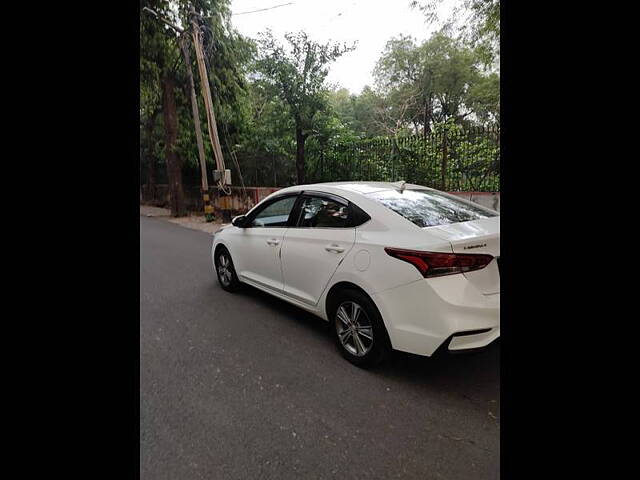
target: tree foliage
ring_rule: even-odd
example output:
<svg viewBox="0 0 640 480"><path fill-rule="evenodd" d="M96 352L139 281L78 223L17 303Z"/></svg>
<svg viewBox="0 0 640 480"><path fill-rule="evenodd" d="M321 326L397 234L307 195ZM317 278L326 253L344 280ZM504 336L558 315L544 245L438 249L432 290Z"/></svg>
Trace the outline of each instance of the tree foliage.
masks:
<svg viewBox="0 0 640 480"><path fill-rule="evenodd" d="M424 135L430 133L434 124L446 122L451 119L458 123L468 123L472 120L484 122L497 121L499 104L499 83L497 75L484 75L481 68L482 61L474 50L442 32L438 32L428 40L418 45L412 37L402 35L389 40L374 72L378 87L391 101L391 105L386 111L390 118L395 120L396 129L410 128L416 133L421 130Z"/></svg>
<svg viewBox="0 0 640 480"><path fill-rule="evenodd" d="M230 0L141 0L141 7L147 6L185 29L191 28L191 7L196 11L195 19L203 35L205 55L222 149L235 184L283 186L317 177L333 160L347 173L357 171L379 179L402 175L412 179L440 179L442 151L428 145L445 131L454 142L448 147L448 173L470 188L475 180L459 180L486 171L494 172L498 144L490 139L466 137L461 132L478 125L496 125L499 121L499 73L487 69L487 45L493 48L499 38L499 0L460 0L458 14L463 10L470 26L460 35L454 36L451 29L443 28L421 43L406 35L389 39L374 70L374 84L364 87L359 94L326 84L332 62L355 49L355 45L315 42L304 32L288 33L281 44L268 30L255 41L241 36L231 24ZM140 19L140 119L141 171L147 192L152 192L156 184L166 183L175 187L172 198L179 196L179 184L199 185L198 157L186 69L179 46L179 34L144 11ZM207 162L212 168L214 156L206 129L206 119L193 48L189 39L192 66L200 111ZM441 0L411 2L428 17ZM166 116L165 105L174 105L175 115ZM469 156L480 162L476 171ZM487 189L493 173L482 182ZM494 57L500 53L495 48L489 52Z"/></svg>
<svg viewBox="0 0 640 480"><path fill-rule="evenodd" d="M355 47L337 43L321 44L311 40L305 32L291 33L284 35L289 49L283 47L268 30L261 36L260 43L262 54L256 64L256 68L265 84L271 87L274 94L280 97L286 105L295 125L296 141L296 168L299 183L304 183L304 148L307 137L317 132L315 120L317 114L325 110L327 103L327 95L325 81L328 74L328 65Z"/></svg>
<svg viewBox="0 0 640 480"><path fill-rule="evenodd" d="M499 59L500 49L500 0L458 0L451 15L442 22L438 14L438 8L442 5L444 0L411 0L409 5L422 11L428 23L433 24L442 23L443 30L460 32L460 38L476 49L477 53L486 65L490 65Z"/></svg>
<svg viewBox="0 0 640 480"><path fill-rule="evenodd" d="M170 186L182 184L182 171L198 164L198 159L187 75L187 67L181 54L179 33L142 9L148 7L178 27L187 30L185 35L190 54L202 125L206 125L206 114L200 93L199 76L191 39L188 32L191 27L191 7L195 12L195 19L203 35L205 59L208 68L210 87L224 147L237 141L246 122L248 86L246 76L248 63L255 55L255 44L232 29L229 0L142 0L140 22L140 58L141 138L142 161L147 184L154 184L160 167L166 164L167 182ZM176 126L176 135L171 145L167 145L167 131L175 127L166 125L166 116L157 114L163 110L163 86L168 78L172 80L175 111ZM205 133L205 155L209 163L213 164L213 149ZM176 209L173 200L181 195L177 186L172 192L172 210L176 214L184 213L184 207ZM171 162L177 163L176 168L172 168ZM158 124L164 128L157 129Z"/></svg>

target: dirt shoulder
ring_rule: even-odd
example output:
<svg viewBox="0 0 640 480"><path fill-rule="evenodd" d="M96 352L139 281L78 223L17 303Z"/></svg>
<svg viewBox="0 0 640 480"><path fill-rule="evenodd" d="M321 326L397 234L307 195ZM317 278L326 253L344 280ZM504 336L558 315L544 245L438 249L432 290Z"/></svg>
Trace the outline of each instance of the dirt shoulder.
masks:
<svg viewBox="0 0 640 480"><path fill-rule="evenodd" d="M224 224L219 219L213 222L207 223L203 215L191 215L184 217L172 217L169 209L151 206L141 205L140 208L140 215L143 216L160 218L183 227L206 232L212 234L221 228Z"/></svg>

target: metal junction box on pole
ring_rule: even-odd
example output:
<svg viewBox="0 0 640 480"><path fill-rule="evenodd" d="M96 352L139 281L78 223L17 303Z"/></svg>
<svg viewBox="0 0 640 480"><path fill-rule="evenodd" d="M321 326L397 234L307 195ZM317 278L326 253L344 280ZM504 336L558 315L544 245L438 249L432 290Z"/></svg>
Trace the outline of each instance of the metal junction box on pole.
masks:
<svg viewBox="0 0 640 480"><path fill-rule="evenodd" d="M226 185L232 185L231 173L231 169L227 169L223 170L214 170L213 173L213 178L215 182L221 182Z"/></svg>

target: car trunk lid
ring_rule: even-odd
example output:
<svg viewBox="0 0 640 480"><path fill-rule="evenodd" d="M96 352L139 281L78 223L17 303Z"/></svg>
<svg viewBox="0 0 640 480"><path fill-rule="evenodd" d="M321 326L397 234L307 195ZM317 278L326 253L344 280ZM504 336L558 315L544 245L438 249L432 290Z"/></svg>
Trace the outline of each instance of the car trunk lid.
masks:
<svg viewBox="0 0 640 480"><path fill-rule="evenodd" d="M488 254L494 256L494 260L482 269L469 272L463 274L469 281L485 295L500 293L500 277L499 268L500 246L500 216L488 218L423 228L426 231L448 241L451 245L453 253L468 254Z"/></svg>

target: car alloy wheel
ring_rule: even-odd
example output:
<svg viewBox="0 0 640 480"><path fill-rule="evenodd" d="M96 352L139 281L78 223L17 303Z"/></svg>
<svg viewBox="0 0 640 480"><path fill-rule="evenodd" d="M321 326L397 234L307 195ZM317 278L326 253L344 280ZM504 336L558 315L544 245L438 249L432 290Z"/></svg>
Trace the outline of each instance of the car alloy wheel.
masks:
<svg viewBox="0 0 640 480"><path fill-rule="evenodd" d="M231 261L229 257L226 253L221 253L218 258L218 276L220 281L222 285L227 287L230 286L233 278L233 274L231 265Z"/></svg>
<svg viewBox="0 0 640 480"><path fill-rule="evenodd" d="M363 307L353 301L349 300L341 303L338 307L335 320L336 324L336 331L339 340L343 348L353 355L360 357L364 356L372 349L374 340L372 323Z"/></svg>

